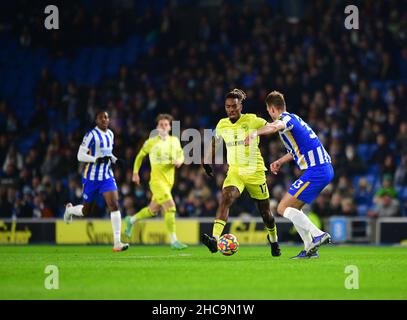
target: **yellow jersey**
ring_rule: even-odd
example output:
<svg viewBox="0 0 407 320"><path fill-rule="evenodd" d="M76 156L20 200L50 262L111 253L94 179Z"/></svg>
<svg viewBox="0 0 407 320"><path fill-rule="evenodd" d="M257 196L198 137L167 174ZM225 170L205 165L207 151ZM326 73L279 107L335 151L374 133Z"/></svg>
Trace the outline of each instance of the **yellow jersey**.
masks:
<svg viewBox="0 0 407 320"><path fill-rule="evenodd" d="M166 183L172 186L174 182L175 168L175 162L184 163L184 155L179 138L171 135L167 136L165 140L159 135L146 140L143 146L137 155L134 163L133 172L138 173L145 155L149 155L151 171L150 183Z"/></svg>
<svg viewBox="0 0 407 320"><path fill-rule="evenodd" d="M247 113L249 114L241 114L241 116L234 124L228 118L224 118L219 121L216 127L216 131L215 135L222 138L226 144L227 156L227 161L230 171L238 170L239 174L252 174L261 171L266 171L263 158L258 146L260 141L259 137L248 146L243 145L245 138L251 133L267 124L267 121L253 114Z"/></svg>

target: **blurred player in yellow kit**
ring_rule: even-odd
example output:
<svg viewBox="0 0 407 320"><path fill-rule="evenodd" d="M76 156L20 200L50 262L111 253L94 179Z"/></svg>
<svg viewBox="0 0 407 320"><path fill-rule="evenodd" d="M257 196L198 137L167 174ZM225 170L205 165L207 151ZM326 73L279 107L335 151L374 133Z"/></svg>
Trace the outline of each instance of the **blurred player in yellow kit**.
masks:
<svg viewBox="0 0 407 320"><path fill-rule="evenodd" d="M145 155L149 155L151 167L150 187L152 194L152 198L150 204L142 209L132 217L128 216L125 218L126 226L125 234L130 238L132 229L133 224L137 221L148 218L155 217L159 211L162 211L171 242L171 248L180 250L187 248L187 245L183 244L177 240L176 232L175 219L176 206L171 193L174 182L175 168L179 168L184 163L184 157L179 138L169 134L171 130L172 116L168 114L160 114L157 118L157 125L158 135L150 138L146 141L137 156L134 163L132 180L136 185L140 185L140 178L138 173Z"/></svg>
<svg viewBox="0 0 407 320"><path fill-rule="evenodd" d="M215 152L221 141L225 141L227 154L227 163L229 167L226 178L223 184L222 196L213 227L212 235L202 234L201 240L208 248L213 253L218 252L217 243L227 222L229 214L229 209L236 199L240 197L244 189L247 189L250 196L255 202L256 206L262 217L266 227L267 233L267 238L270 244L272 256L280 256L281 254L278 242L277 231L273 215L270 209L269 193L266 181L266 177L265 173L266 169L262 155L258 146L259 139L251 145L245 146L244 141L247 135L267 124L266 120L249 113L242 114L242 101L246 98L246 94L240 89L235 89L225 95L225 110L228 117L220 120L216 127L215 137L213 138L211 152L205 156L203 167L208 175L213 177L213 171L210 164L214 163Z"/></svg>

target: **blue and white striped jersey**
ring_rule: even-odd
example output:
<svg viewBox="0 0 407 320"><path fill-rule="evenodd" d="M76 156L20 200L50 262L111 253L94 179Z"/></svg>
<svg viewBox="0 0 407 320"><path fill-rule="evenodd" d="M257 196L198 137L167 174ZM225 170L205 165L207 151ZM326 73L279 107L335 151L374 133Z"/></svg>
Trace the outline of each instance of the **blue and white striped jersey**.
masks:
<svg viewBox="0 0 407 320"><path fill-rule="evenodd" d="M105 132L101 130L96 126L94 129L88 132L85 136L81 145L84 148L88 149L87 153L97 158L107 156L113 156L114 135L112 131L109 129ZM111 162L107 163L98 164L94 163L88 163L85 168L83 174L83 178L89 180L97 181L101 181L109 179L114 177L111 167Z"/></svg>
<svg viewBox="0 0 407 320"><path fill-rule="evenodd" d="M299 116L284 111L280 116L279 120L283 121L285 125L285 129L280 131L279 132L280 137L288 152L292 154L295 161L300 170L302 170L327 163L331 163L331 158L321 143L318 137L309 125L302 120Z"/></svg>

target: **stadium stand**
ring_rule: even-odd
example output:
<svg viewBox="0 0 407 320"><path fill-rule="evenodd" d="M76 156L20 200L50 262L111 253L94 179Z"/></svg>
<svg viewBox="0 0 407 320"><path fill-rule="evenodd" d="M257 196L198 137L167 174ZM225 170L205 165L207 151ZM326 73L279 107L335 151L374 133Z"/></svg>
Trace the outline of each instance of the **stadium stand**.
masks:
<svg viewBox="0 0 407 320"><path fill-rule="evenodd" d="M95 111L102 107L111 111L111 128L116 134L115 154L126 161L126 166L115 169L123 209L128 215L147 203L150 196L147 183L148 166L142 167L143 184L137 188L131 182L132 163L143 141L154 127L154 117L161 112L168 112L181 122L182 128L212 129L224 114L223 95L231 88L240 87L248 93L243 110L267 117L263 99L267 92L276 89L284 93L290 111L297 113L315 129L332 157L336 178L310 209L320 215L380 216L383 211L388 215L407 215L407 18L407 11L402 1L366 2L362 5L364 12L360 30L350 31L334 21L342 19L343 10L335 9L339 1L316 1L301 12L302 18L297 24L286 21L291 10L277 1L260 1L254 6L231 6L228 0L214 6L197 0L194 5L187 1L170 2L161 0L148 2L120 1L114 5L109 1L77 1L61 4L61 30L48 31L43 28L41 5L24 7L24 0L0 5L0 128L0 217L62 217L65 202L81 202L81 166L77 164L76 153L84 134L92 127ZM215 180L208 180L199 165L184 165L178 172L174 192L179 217L214 216L226 166L217 166ZM301 173L293 166L286 166L279 176L268 175L268 184L275 200L279 200L288 183ZM285 151L275 138L262 140L262 152L268 165ZM243 196L233 208L232 216L245 212L256 214L249 197ZM21 29L3 13L8 10L17 13L26 24ZM94 216L105 217L106 213L101 203Z"/></svg>

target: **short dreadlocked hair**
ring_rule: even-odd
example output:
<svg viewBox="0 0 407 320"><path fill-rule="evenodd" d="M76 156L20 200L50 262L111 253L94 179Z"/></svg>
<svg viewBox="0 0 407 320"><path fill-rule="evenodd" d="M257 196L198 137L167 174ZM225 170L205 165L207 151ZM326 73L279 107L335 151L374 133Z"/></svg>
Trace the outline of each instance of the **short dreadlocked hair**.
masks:
<svg viewBox="0 0 407 320"><path fill-rule="evenodd" d="M241 102L247 97L246 93L242 90L237 88L234 88L233 90L229 92L225 95L225 99L231 98L234 99L238 99L240 103Z"/></svg>

